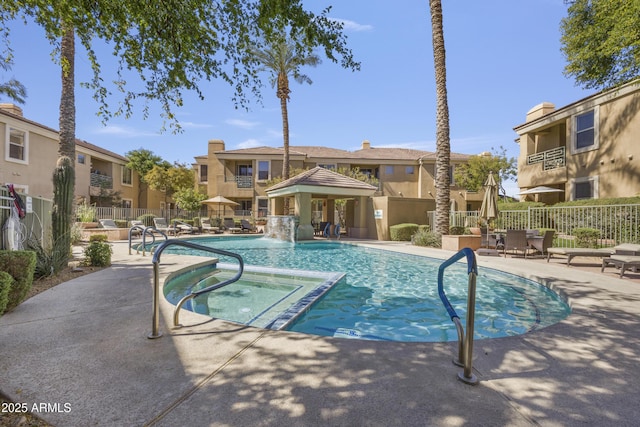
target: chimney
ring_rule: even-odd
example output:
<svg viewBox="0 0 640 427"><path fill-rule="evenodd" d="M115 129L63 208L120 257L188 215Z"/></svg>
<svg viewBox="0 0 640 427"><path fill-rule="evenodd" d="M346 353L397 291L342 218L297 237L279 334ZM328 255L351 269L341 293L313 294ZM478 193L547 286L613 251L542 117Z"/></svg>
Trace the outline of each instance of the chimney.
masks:
<svg viewBox="0 0 640 427"><path fill-rule="evenodd" d="M526 122L528 122L543 116L554 111L555 111L555 104L548 102L544 102L537 105L530 109L527 113L526 118Z"/></svg>
<svg viewBox="0 0 640 427"><path fill-rule="evenodd" d="M0 103L0 110L13 114L17 116L23 117L23 113L22 109L18 106L14 104L10 103Z"/></svg>
<svg viewBox="0 0 640 427"><path fill-rule="evenodd" d="M209 156L212 156L214 152L220 151L224 151L225 149L225 144L223 140L209 140L208 143L208 150Z"/></svg>
<svg viewBox="0 0 640 427"><path fill-rule="evenodd" d="M364 140L362 143L362 145L361 149L366 150L364 149L369 149L371 148L370 143L368 140Z"/></svg>

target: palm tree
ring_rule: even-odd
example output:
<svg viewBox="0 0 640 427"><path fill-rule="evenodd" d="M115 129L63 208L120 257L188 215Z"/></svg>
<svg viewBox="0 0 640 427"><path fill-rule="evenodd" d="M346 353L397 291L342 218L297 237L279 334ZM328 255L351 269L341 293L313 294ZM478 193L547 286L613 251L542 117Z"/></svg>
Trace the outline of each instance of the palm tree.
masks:
<svg viewBox="0 0 640 427"><path fill-rule="evenodd" d="M445 50L441 0L429 0L432 25L432 39L435 71L437 106L436 111L436 179L435 183L436 189L436 217L435 232L442 235L449 234L450 194L450 178L449 174L450 156L450 142L449 115L446 84L446 71Z"/></svg>
<svg viewBox="0 0 640 427"><path fill-rule="evenodd" d="M272 87L276 87L276 95L280 100L282 118L283 134L283 148L284 152L282 176L284 180L288 179L290 171L289 156L289 129L287 105L291 91L289 88L289 75L292 75L295 81L299 83L306 83L311 84L312 80L306 75L300 73L300 67L307 65L315 67L321 62L320 58L314 54L303 55L297 54L295 44L291 42L283 41L273 44L263 50L255 50L253 54L256 60L263 65L265 71L269 71L271 75L270 80ZM284 201L284 208L285 214L288 214L289 209L287 197Z"/></svg>

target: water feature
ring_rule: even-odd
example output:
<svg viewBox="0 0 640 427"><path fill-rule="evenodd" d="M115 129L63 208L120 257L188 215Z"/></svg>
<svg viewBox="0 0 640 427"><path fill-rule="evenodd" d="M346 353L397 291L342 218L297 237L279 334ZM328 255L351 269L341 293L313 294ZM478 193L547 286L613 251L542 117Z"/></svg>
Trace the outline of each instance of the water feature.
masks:
<svg viewBox="0 0 640 427"><path fill-rule="evenodd" d="M266 222L264 237L276 239L291 242L295 242L296 219L294 216L280 215L271 215L267 217L267 224Z"/></svg>

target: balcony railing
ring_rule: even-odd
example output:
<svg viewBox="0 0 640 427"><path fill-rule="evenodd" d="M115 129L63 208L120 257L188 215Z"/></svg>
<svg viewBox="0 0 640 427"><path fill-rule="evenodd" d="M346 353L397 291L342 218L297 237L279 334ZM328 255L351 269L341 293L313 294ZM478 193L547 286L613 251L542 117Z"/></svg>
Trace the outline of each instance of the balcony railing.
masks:
<svg viewBox="0 0 640 427"><path fill-rule="evenodd" d="M90 173L90 186L94 187L98 187L106 189L113 189L113 181L111 176L95 173Z"/></svg>
<svg viewBox="0 0 640 427"><path fill-rule="evenodd" d="M236 182L237 188L252 188L254 187L253 180L254 176L242 176L235 175L231 176L225 176L225 182Z"/></svg>
<svg viewBox="0 0 640 427"><path fill-rule="evenodd" d="M530 165L538 163L542 163L543 169L544 171L566 166L565 157L565 147L563 146L537 153L532 154L527 157L527 165Z"/></svg>

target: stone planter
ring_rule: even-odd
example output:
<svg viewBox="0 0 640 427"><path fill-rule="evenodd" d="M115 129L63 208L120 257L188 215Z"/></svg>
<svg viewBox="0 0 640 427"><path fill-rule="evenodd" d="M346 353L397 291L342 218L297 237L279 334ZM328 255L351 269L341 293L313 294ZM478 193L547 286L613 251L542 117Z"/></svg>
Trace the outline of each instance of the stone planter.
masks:
<svg viewBox="0 0 640 427"><path fill-rule="evenodd" d="M467 247L475 251L480 248L481 244L481 235L442 235L442 249L448 250L456 252L463 248Z"/></svg>
<svg viewBox="0 0 640 427"><path fill-rule="evenodd" d="M98 228L99 224L98 222L78 222L79 225L84 229L89 229Z"/></svg>

